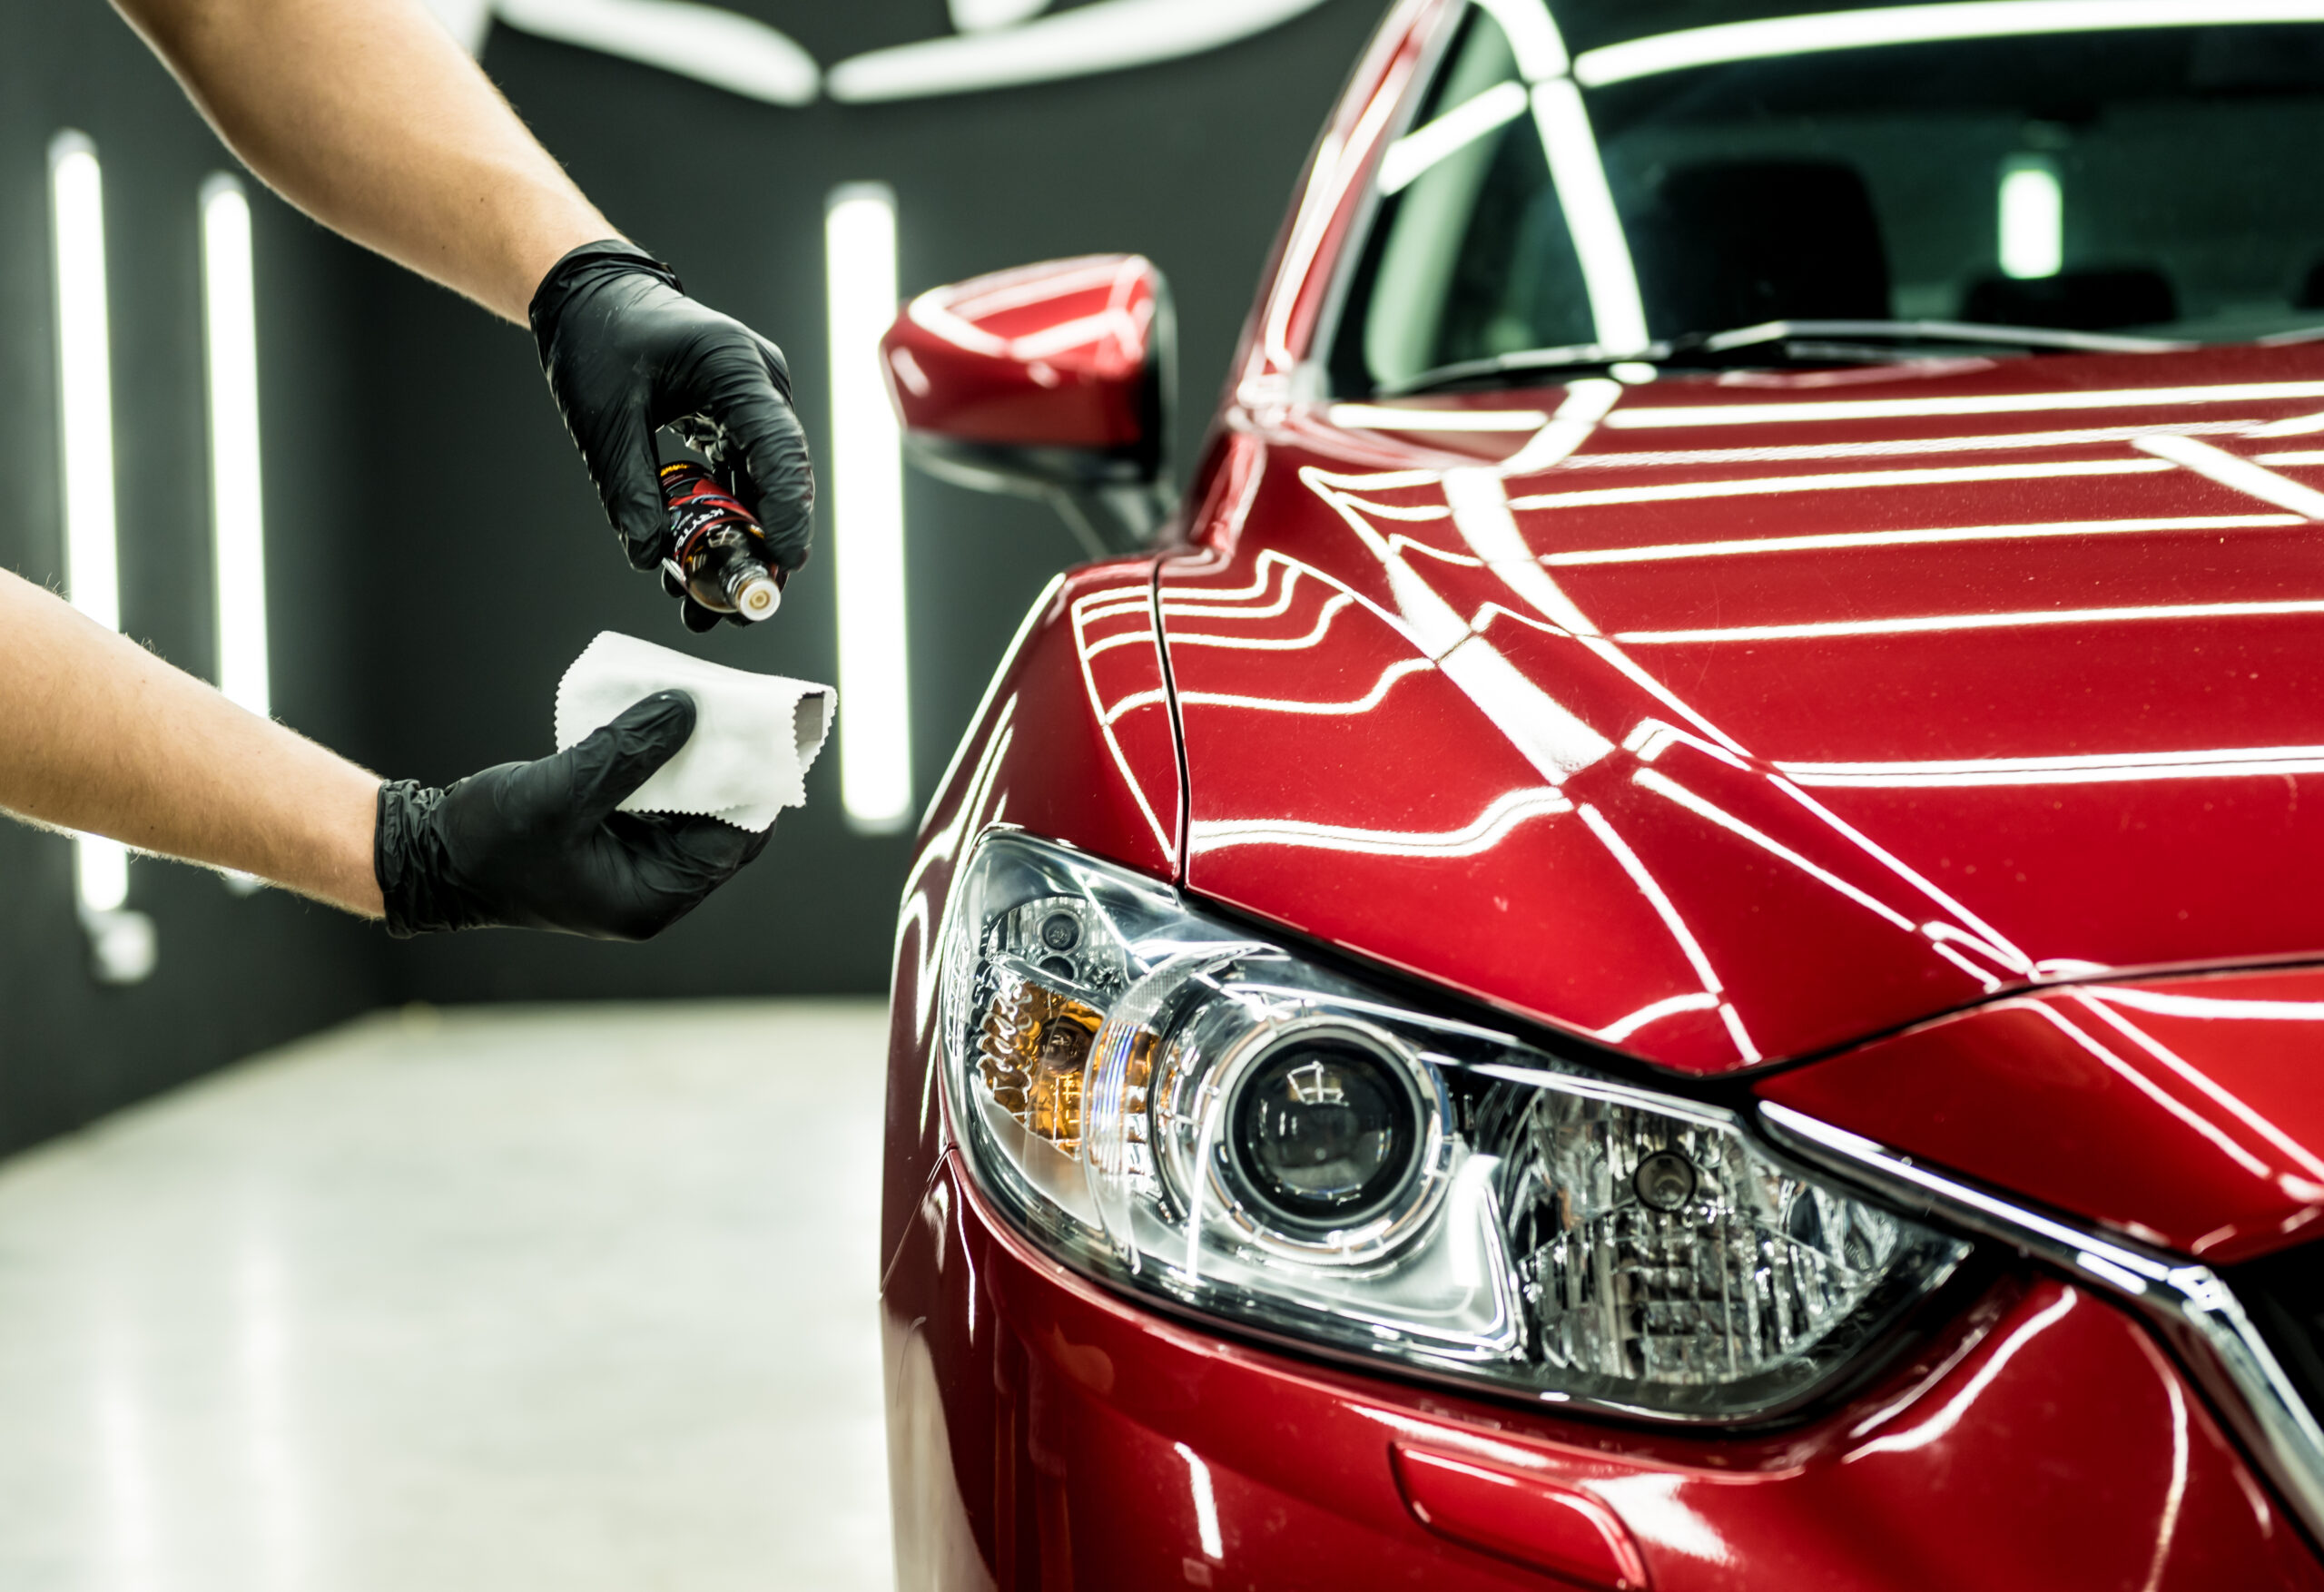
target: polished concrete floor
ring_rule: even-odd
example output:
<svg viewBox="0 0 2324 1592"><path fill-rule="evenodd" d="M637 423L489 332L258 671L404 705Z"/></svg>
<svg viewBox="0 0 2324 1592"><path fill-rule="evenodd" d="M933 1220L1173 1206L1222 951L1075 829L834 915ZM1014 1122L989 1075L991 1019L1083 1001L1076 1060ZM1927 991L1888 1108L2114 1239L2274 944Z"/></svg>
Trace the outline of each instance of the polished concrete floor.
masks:
<svg viewBox="0 0 2324 1592"><path fill-rule="evenodd" d="M270 1056L0 1167L0 1588L7 1592L652 1592L886 1587L890 1581L875 1317L875 1220L882 1017L870 1002L390 1013Z"/></svg>

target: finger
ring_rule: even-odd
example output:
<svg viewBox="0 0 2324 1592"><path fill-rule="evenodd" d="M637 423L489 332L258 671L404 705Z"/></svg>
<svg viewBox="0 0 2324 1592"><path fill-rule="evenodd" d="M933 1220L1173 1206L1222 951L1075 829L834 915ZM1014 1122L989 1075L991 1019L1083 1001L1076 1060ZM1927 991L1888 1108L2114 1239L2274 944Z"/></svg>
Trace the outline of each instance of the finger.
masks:
<svg viewBox="0 0 2324 1592"><path fill-rule="evenodd" d="M669 849L706 877L721 883L759 855L773 830L753 831L715 818L689 815L670 815L665 830Z"/></svg>
<svg viewBox="0 0 2324 1592"><path fill-rule="evenodd" d="M665 560L660 566L661 582L665 594L673 599L684 599L688 595L685 582L675 565Z"/></svg>
<svg viewBox="0 0 2324 1592"><path fill-rule="evenodd" d="M727 433L729 463L739 465L741 496L761 522L774 562L788 571L804 563L811 543L815 486L806 436L790 400L788 373L780 351L737 324L730 338L705 350L697 362L698 404Z"/></svg>
<svg viewBox="0 0 2324 1592"><path fill-rule="evenodd" d="M668 555L669 513L659 483L660 461L654 431L643 403L630 404L605 418L594 447L585 446L585 459L596 480L607 516L623 542L633 566L642 571L655 570Z"/></svg>
<svg viewBox="0 0 2324 1592"><path fill-rule="evenodd" d="M680 617L686 629L694 634L705 634L716 628L722 617L720 614L697 602L689 595L681 602Z"/></svg>
<svg viewBox="0 0 2324 1592"><path fill-rule="evenodd" d="M569 815L579 827L589 828L602 822L684 746L694 731L698 712L692 696L673 689L645 698L550 762L567 761Z"/></svg>
<svg viewBox="0 0 2324 1592"><path fill-rule="evenodd" d="M607 928L610 937L631 940L648 940L684 917L763 850L766 836L703 816L615 814L604 828L620 848L625 908Z"/></svg>

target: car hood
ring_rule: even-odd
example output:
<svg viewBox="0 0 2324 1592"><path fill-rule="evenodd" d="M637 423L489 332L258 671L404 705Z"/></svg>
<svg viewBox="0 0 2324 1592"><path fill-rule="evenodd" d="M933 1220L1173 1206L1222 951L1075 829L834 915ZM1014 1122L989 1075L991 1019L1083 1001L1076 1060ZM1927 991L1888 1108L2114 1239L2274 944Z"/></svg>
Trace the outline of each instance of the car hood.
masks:
<svg viewBox="0 0 2324 1592"><path fill-rule="evenodd" d="M1714 1073L1826 1050L2022 986L2145 968L2249 964L2324 955L2324 349L2298 346L1908 364L1834 372L1236 412L1188 552L1162 565L1160 599L1189 789L1186 879L1193 890L1669 1067Z"/></svg>

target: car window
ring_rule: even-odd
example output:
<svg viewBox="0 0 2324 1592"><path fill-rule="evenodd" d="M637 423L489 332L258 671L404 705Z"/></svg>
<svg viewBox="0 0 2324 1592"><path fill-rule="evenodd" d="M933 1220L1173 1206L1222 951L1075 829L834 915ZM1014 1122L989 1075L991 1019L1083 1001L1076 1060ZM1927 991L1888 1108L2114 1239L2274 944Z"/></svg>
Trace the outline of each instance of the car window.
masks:
<svg viewBox="0 0 2324 1592"><path fill-rule="evenodd" d="M1380 172L1381 201L1359 251L1328 363L1341 393L1402 389L1430 372L1532 350L1635 345L1778 320L1939 321L2231 341L2324 325L2324 182L2309 167L2324 141L2324 5L2312 24L2184 25L2263 8L2232 5L2146 9L2178 25L2106 28L2104 3L1860 8L1791 17L1761 4L1672 0L1496 0L1471 6Z"/></svg>

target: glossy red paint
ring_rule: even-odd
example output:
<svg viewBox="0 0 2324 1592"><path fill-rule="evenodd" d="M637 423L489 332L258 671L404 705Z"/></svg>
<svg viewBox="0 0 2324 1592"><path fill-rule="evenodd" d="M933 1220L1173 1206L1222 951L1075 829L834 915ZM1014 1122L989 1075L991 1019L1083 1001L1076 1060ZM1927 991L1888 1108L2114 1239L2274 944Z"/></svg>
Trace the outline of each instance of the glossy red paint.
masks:
<svg viewBox="0 0 2324 1592"><path fill-rule="evenodd" d="M1962 1174L2214 1263L2231 1263L2312 1237L2324 1210L2324 1092L2316 1087L2324 1035L2324 970L2310 968L2188 979L2083 986L2005 1000L1936 1022L1761 1084L1760 1095Z"/></svg>
<svg viewBox="0 0 2324 1592"><path fill-rule="evenodd" d="M1541 1478L1524 1467L1486 1461L1471 1453L1449 1454L1400 1440L1391 1444L1392 1465L1405 1500L1421 1522L1451 1539L1609 1592L1639 1592L1649 1584L1642 1558L1626 1526L1611 1508L1585 1487Z"/></svg>
<svg viewBox="0 0 2324 1592"><path fill-rule="evenodd" d="M1149 261L1137 256L1103 255L1023 268L933 290L912 301L882 340L883 363L901 419L909 431L970 444L1113 451L1131 449L1148 440L1155 420L1151 370L1157 319L1167 298L1159 274Z"/></svg>
<svg viewBox="0 0 2324 1592"><path fill-rule="evenodd" d="M1408 1509L1393 1457L1396 1445L1590 1500L1620 1524L1657 1592L1965 1587L1989 1589L2319 1587L2320 1573L2175 1368L2124 1315L2089 1295L2047 1280L2009 1279L1849 1406L1778 1438L1728 1439L1630 1432L1366 1377L1213 1336L1136 1309L1039 1258L997 1223L949 1156L914 1209L887 1289L885 1323L900 1585L911 1588L1305 1589L1423 1586L1446 1592L1575 1585L1434 1534Z"/></svg>
<svg viewBox="0 0 2324 1592"><path fill-rule="evenodd" d="M955 866L983 828L1012 822L1657 1066L1699 1077L1829 1054L1761 1082L1763 1095L2033 1201L2224 1264L2309 1236L2324 1187L2309 1010L2324 1010L2324 974L2300 969L2190 980L2189 971L2324 959L2324 586L2317 576L2324 453L2256 434L2271 421L2324 413L2324 344L1975 360L1338 405L1303 378L1352 227L1448 0L1397 5L1329 124L1268 277L1170 554L1080 571L1042 601L930 813L900 929L891 1063L883 1291L900 1583L910 1589L1649 1586L1658 1589L2318 1587L2324 1571L2162 1347L2117 1306L2029 1268L2003 1269L1974 1302L1950 1295L1873 1383L1775 1436L1596 1424L1214 1335L1069 1274L997 1221L951 1151L933 1073L934 948ZM1123 411L1031 392L1029 359L922 338L912 317L890 349L947 361L943 403L902 412L922 433L995 446L1132 447ZM931 299L967 324L994 280ZM1052 301L998 339L1074 319Z"/></svg>
<svg viewBox="0 0 2324 1592"><path fill-rule="evenodd" d="M1017 825L1149 874L1167 875L1177 848L1179 777L1151 622L1152 559L1126 559L1075 569L1036 600L925 818L901 903L892 975L881 1255L891 1254L940 1147L941 1129L931 1063L938 967L936 944L956 868L977 836L996 824Z"/></svg>

